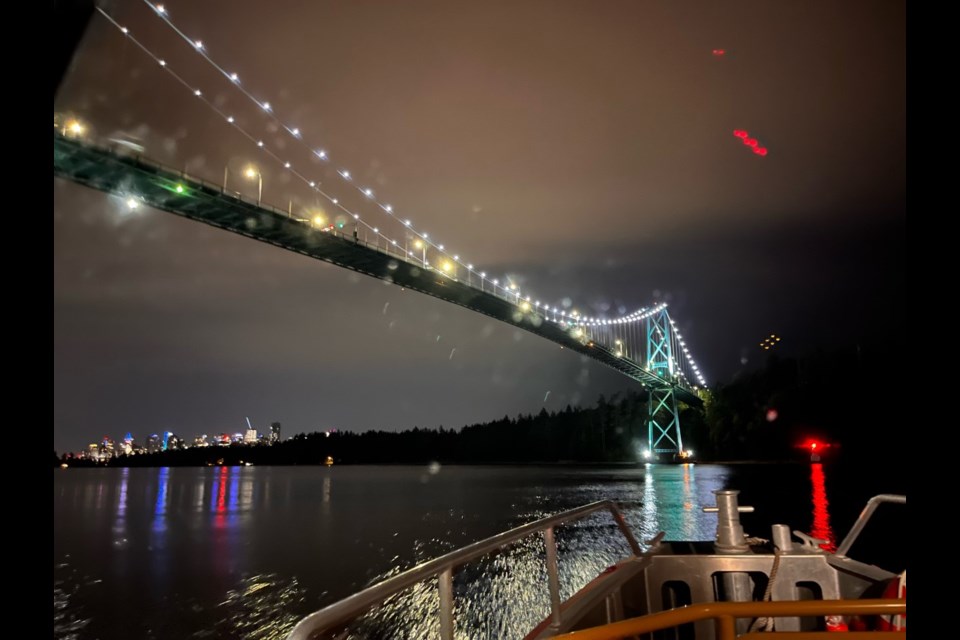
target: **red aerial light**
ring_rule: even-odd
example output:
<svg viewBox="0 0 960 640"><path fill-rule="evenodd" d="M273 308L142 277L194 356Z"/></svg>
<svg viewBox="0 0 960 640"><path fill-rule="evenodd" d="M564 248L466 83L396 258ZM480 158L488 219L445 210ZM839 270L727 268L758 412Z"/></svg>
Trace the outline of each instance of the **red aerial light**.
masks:
<svg viewBox="0 0 960 640"><path fill-rule="evenodd" d="M762 147L754 147L754 153L755 153L761 156L766 156L768 152L766 148Z"/></svg>
<svg viewBox="0 0 960 640"><path fill-rule="evenodd" d="M743 130L734 130L733 134L734 136L742 139L746 139L748 136L748 132Z"/></svg>
<svg viewBox="0 0 960 640"><path fill-rule="evenodd" d="M744 139L744 144L751 147L755 147L759 144L758 143L757 139L753 138L748 138Z"/></svg>
<svg viewBox="0 0 960 640"><path fill-rule="evenodd" d="M715 56L721 56L725 55L726 51L723 49L713 49L711 53Z"/></svg>

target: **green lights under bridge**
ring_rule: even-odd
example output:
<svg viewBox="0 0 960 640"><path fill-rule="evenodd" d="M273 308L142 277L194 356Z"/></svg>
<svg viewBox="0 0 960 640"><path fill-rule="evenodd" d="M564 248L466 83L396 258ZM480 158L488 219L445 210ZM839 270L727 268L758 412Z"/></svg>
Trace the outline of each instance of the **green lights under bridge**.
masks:
<svg viewBox="0 0 960 640"><path fill-rule="evenodd" d="M321 229L272 207L249 202L214 185L141 158L109 150L54 133L54 175L135 202L225 229L450 302L532 333L603 363L642 384L648 391L648 449L650 453L679 454L684 451L680 433L678 401L699 407L703 405L695 390L680 374L680 347L665 308L655 308L635 321L647 349L628 354L613 328L578 326L573 318L555 321L555 316L519 298L509 299L465 283L406 254L401 247L377 247L340 230Z"/></svg>

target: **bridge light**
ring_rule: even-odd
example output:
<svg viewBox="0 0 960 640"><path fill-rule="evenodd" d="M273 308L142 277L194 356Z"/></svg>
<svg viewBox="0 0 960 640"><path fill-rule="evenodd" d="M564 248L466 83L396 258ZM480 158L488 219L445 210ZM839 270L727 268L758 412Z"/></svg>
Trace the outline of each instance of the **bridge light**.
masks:
<svg viewBox="0 0 960 640"><path fill-rule="evenodd" d="M271 111L271 106L269 102L263 102L261 106L263 110L268 112Z"/></svg>
<svg viewBox="0 0 960 640"><path fill-rule="evenodd" d="M309 184L309 185L311 188L315 188L316 184L314 181L310 181Z"/></svg>
<svg viewBox="0 0 960 640"><path fill-rule="evenodd" d="M438 244L438 249L442 251L444 250L444 246L445 245L441 244L439 246Z"/></svg>
<svg viewBox="0 0 960 640"><path fill-rule="evenodd" d="M194 95L198 97L201 96L201 90L197 89L195 90L194 91Z"/></svg>
<svg viewBox="0 0 960 640"><path fill-rule="evenodd" d="M235 83L239 83L239 78L238 74L235 72L230 74L230 79Z"/></svg>
<svg viewBox="0 0 960 640"><path fill-rule="evenodd" d="M157 4L155 8L158 14L162 15L166 14L166 10L163 4Z"/></svg>
<svg viewBox="0 0 960 640"><path fill-rule="evenodd" d="M389 213L393 212L391 211L393 210L391 205L388 204L384 206L385 211L386 211Z"/></svg>
<svg viewBox="0 0 960 640"><path fill-rule="evenodd" d="M350 172L346 170L343 170L339 172L342 178L349 180L350 178Z"/></svg>
<svg viewBox="0 0 960 640"><path fill-rule="evenodd" d="M69 135L75 137L81 136L85 131L85 127L78 119L69 119L66 123L63 129L64 135Z"/></svg>
<svg viewBox="0 0 960 640"><path fill-rule="evenodd" d="M405 226L409 227L411 225L411 221L408 219L404 221Z"/></svg>
<svg viewBox="0 0 960 640"><path fill-rule="evenodd" d="M357 214L353 214L353 216L355 220L359 220L359 215Z"/></svg>
<svg viewBox="0 0 960 640"><path fill-rule="evenodd" d="M338 200L337 198L333 198L332 201L333 204L336 205L338 204Z"/></svg>
<svg viewBox="0 0 960 640"><path fill-rule="evenodd" d="M316 151L315 154L318 158L322 159L326 159L327 155L325 151L321 149Z"/></svg>
<svg viewBox="0 0 960 640"><path fill-rule="evenodd" d="M285 168L290 169L291 167L291 163L289 162L285 162L284 165Z"/></svg>
<svg viewBox="0 0 960 640"><path fill-rule="evenodd" d="M227 118L227 122L231 124L233 124L235 120L233 116L228 116Z"/></svg>
<svg viewBox="0 0 960 640"><path fill-rule="evenodd" d="M138 208L140 203L137 199L131 196L126 199L125 203L129 210L134 210Z"/></svg>
<svg viewBox="0 0 960 640"><path fill-rule="evenodd" d="M368 198L373 196L373 193L371 189L370 188L366 188L365 190L364 188L364 193Z"/></svg>
<svg viewBox="0 0 960 640"><path fill-rule="evenodd" d="M204 45L202 41L197 39L194 43L195 48L198 50L203 50Z"/></svg>
<svg viewBox="0 0 960 640"><path fill-rule="evenodd" d="M165 67L166 65L166 61L162 59L160 61L159 59L159 64L161 67Z"/></svg>

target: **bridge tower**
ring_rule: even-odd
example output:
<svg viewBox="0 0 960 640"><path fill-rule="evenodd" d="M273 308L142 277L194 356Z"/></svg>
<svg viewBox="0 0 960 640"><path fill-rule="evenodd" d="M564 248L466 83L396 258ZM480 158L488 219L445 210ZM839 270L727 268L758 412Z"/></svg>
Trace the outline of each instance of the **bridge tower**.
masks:
<svg viewBox="0 0 960 640"><path fill-rule="evenodd" d="M656 459L660 454L677 455L683 451L679 416L674 385L663 388L649 388L647 421L648 425L648 451ZM665 308L648 318L646 339L647 347L647 368L664 379L676 382L678 373L676 360L674 356L675 344L671 321Z"/></svg>

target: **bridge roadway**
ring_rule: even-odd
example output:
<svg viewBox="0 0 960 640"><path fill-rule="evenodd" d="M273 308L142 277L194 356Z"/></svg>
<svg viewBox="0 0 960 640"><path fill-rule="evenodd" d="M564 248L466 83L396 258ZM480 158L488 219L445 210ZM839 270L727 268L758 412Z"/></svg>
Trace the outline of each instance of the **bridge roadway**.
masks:
<svg viewBox="0 0 960 640"><path fill-rule="evenodd" d="M532 333L607 365L648 388L663 389L673 388L677 399L695 406L702 406L702 402L692 390L663 378L601 345L572 336L574 327L550 321L535 309L523 310L518 304L457 280L439 271L409 262L401 249L394 254L375 248L344 234L322 230L271 207L248 202L209 183L182 174L146 160L67 138L54 132L54 175L120 197L136 197L145 205L208 224L376 278L453 303Z"/></svg>

